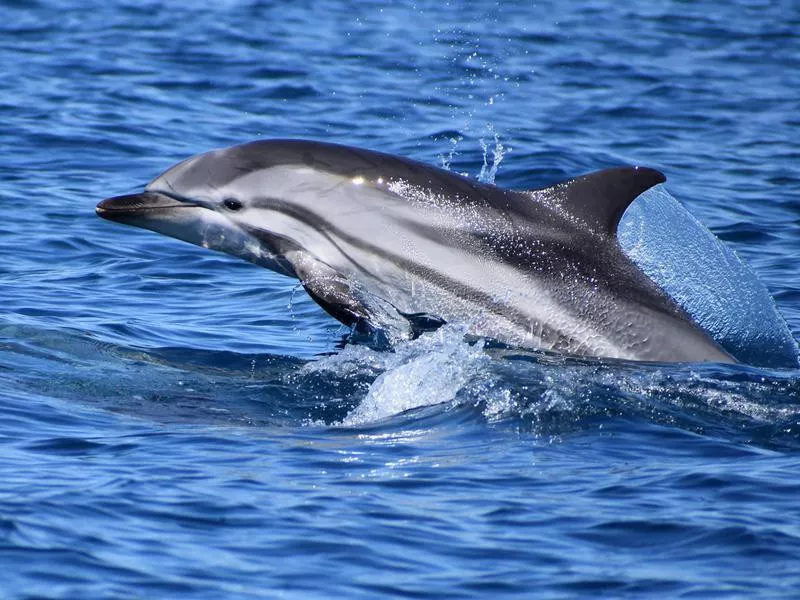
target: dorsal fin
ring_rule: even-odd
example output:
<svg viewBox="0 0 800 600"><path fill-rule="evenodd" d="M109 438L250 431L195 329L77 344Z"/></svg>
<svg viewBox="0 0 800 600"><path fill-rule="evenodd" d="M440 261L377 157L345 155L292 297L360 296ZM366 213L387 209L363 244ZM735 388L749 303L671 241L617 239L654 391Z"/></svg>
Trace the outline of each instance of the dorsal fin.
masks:
<svg viewBox="0 0 800 600"><path fill-rule="evenodd" d="M660 183L666 182L666 177L660 172L654 169L643 167L618 167L595 172L542 190L534 191L534 195L543 194L552 195L552 199L565 211L583 221L597 232L615 236L619 222L626 208L643 192Z"/></svg>

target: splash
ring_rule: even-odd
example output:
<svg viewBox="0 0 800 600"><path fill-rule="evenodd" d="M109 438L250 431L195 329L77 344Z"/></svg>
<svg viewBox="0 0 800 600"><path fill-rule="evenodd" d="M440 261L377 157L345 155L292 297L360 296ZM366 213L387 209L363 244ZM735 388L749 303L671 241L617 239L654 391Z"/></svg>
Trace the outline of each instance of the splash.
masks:
<svg viewBox="0 0 800 600"><path fill-rule="evenodd" d="M780 368L797 368L800 363L800 351L787 325L766 288L753 271L737 255L696 219L660 185L641 195L625 212L620 223L618 238L626 255L685 309L698 324L737 359L752 365Z"/></svg>
<svg viewBox="0 0 800 600"><path fill-rule="evenodd" d="M487 141L483 138L479 139L483 154L483 164L480 172L477 178L481 183L494 184L497 172L506 152L506 149L500 140L500 136L490 124L486 127L492 135L494 142L494 146L490 149ZM490 155L491 152L491 165L489 161Z"/></svg>
<svg viewBox="0 0 800 600"><path fill-rule="evenodd" d="M500 134L496 132L492 123L486 123L486 134L492 139L483 136L478 139L482 152L483 163L480 171L476 177L481 183L493 184L500 165L506 154L513 150L502 143ZM438 154L438 158L443 169L451 171L452 161L461 154L457 149L458 145L465 139L465 135L457 132L446 132L447 138L443 135L438 139L448 139L450 146L449 151ZM465 133L470 131L470 126L468 122L464 126ZM470 173L466 172L459 173L466 177L470 177Z"/></svg>
<svg viewBox="0 0 800 600"><path fill-rule="evenodd" d="M451 164L453 160L458 154L456 151L457 145L464 139L462 135L457 135L449 138L450 148L447 154L440 154L438 159L440 159L442 168L449 171Z"/></svg>
<svg viewBox="0 0 800 600"><path fill-rule="evenodd" d="M365 397L339 424L347 426L355 426L382 420L412 409L454 401L459 393L479 378L491 359L483 350L483 342L469 343L464 340L465 328L447 325L435 331L396 346L394 352L382 352L359 346L348 346L342 352L307 365L306 371L326 371L339 378L361 374L366 370L380 373L370 385Z"/></svg>
<svg viewBox="0 0 800 600"><path fill-rule="evenodd" d="M303 365L290 385L305 395L321 392L326 409L315 413L305 424L317 427L382 427L409 419L427 419L430 415L459 414L483 421L491 427L510 427L549 443L584 431L612 428L624 421L646 422L658 428L675 428L740 444L768 448L800 448L800 380L795 372L758 369L741 365L651 364L564 356L512 348L483 341L468 343L464 329L447 324L435 332L393 345L393 351L380 351L351 343L338 353Z"/></svg>

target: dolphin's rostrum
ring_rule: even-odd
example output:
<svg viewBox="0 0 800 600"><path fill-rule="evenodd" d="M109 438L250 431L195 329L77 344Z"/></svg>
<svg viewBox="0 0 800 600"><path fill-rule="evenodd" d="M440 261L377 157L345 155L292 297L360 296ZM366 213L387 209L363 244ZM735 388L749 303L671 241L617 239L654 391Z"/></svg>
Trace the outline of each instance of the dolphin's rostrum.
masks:
<svg viewBox="0 0 800 600"><path fill-rule="evenodd" d="M104 218L144 228L233 255L300 280L310 296L335 318L350 326L363 325L386 332L390 338L409 337L420 327L449 321L465 324L470 332L514 345L572 354L652 361L734 361L621 252L615 232L624 209L641 193L666 179L658 170L631 166L604 170L540 190L518 192L482 184L446 170L396 156L334 144L296 140L270 140L253 142L196 156L176 165L151 182L143 193L106 199L97 206L97 213Z"/></svg>

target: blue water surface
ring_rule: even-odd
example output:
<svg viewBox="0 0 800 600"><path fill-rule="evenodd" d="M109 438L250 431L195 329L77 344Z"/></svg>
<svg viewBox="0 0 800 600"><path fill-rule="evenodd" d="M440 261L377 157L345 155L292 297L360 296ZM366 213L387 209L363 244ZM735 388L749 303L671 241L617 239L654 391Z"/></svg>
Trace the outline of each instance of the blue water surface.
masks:
<svg viewBox="0 0 800 600"><path fill-rule="evenodd" d="M612 165L641 163L664 171L667 190L743 258L766 285L795 338L800 337L800 42L800 5L793 1L625 2L598 0L499 3L228 0L216 3L35 1L3 1L0 22L0 208L0 594L3 598L524 597L794 597L800 587L800 370L739 365L635 365L544 356L463 340L462 330L449 326L386 352L340 342L345 331L318 308L293 281L229 257L95 217L94 205L104 197L132 192L177 161L208 149L265 137L301 137L358 145L415 158L476 177L494 172L499 186L531 189Z"/></svg>

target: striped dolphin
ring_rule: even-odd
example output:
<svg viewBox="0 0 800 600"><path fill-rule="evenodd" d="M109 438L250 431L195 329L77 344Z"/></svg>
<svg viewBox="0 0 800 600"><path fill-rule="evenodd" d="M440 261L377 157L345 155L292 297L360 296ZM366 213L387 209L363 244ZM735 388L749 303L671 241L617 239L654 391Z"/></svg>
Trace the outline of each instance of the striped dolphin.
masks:
<svg viewBox="0 0 800 600"><path fill-rule="evenodd" d="M239 257L299 280L312 298L334 317L349 326L365 326L386 332L390 339L409 338L423 328L447 322L463 323L471 333L513 345L569 354L664 362L735 361L691 320L685 312L622 253L616 235L617 224L628 205L644 191L666 180L658 170L626 166L600 171L536 191L512 191L484 184L445 170L388 154L334 144L297 140L265 140L201 154L177 164L148 184L142 193L105 199L95 209L104 218L150 230Z"/></svg>

